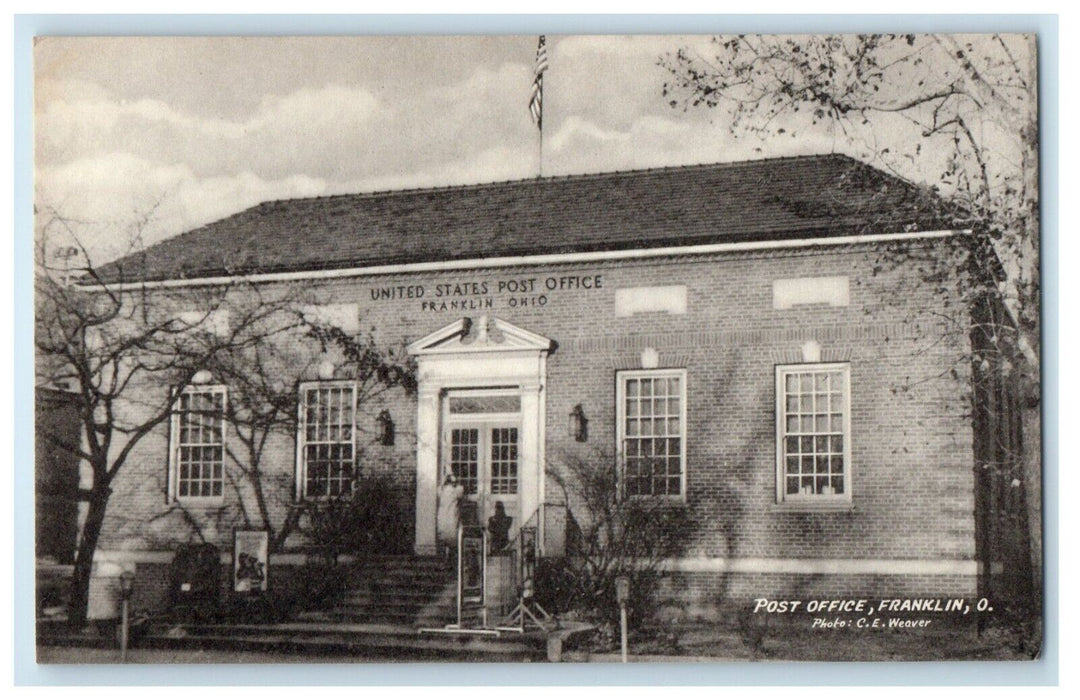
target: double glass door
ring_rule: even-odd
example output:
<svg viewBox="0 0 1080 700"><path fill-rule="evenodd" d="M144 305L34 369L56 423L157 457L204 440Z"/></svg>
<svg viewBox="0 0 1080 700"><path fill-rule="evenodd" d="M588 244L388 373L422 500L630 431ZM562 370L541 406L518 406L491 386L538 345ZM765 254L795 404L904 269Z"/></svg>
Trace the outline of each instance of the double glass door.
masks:
<svg viewBox="0 0 1080 700"><path fill-rule="evenodd" d="M475 524L486 527L500 504L506 516L512 518L511 528L514 532L520 524L519 491L519 450L520 428L519 399L517 395L493 394L466 394L449 396L443 437L444 473L453 473L463 487L466 501L462 510L463 523L475 518Z"/></svg>
<svg viewBox="0 0 1080 700"><path fill-rule="evenodd" d="M463 487L468 505L463 511L463 520L470 509L474 512L478 524L486 527L489 518L495 514L497 503L501 503L507 516L515 518L515 526L518 507L518 450L519 428L515 425L490 423L456 425L449 428L448 470L455 475Z"/></svg>

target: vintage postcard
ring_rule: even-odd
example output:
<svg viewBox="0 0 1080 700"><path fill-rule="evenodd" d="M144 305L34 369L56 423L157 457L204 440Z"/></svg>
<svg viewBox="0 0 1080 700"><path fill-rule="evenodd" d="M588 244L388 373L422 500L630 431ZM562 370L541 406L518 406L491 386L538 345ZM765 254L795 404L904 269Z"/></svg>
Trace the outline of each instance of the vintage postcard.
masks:
<svg viewBox="0 0 1080 700"><path fill-rule="evenodd" d="M34 44L37 661L43 663L498 661L1021 660L1039 658L1042 642L1038 51L1034 35L1008 34L236 37L38 37Z"/></svg>

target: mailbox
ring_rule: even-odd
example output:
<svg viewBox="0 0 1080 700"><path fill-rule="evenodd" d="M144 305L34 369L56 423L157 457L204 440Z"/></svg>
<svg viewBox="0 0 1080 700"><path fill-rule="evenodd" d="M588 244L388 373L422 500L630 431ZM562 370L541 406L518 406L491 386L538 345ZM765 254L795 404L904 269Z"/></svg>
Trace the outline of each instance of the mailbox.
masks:
<svg viewBox="0 0 1080 700"><path fill-rule="evenodd" d="M220 596L221 559L218 548L210 544L181 545L174 557L170 571L168 600L170 612L180 620L204 620L211 619L216 615Z"/></svg>

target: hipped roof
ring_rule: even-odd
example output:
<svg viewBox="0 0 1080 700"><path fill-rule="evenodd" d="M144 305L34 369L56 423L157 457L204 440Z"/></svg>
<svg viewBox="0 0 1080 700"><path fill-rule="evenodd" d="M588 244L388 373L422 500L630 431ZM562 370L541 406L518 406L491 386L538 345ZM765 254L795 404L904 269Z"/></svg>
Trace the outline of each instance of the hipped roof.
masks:
<svg viewBox="0 0 1080 700"><path fill-rule="evenodd" d="M366 267L424 262L740 242L848 236L945 228L935 215L932 198L911 183L844 155L832 154L594 174L539 178L495 183L269 201L177 236L105 266L99 273L106 281L151 281Z"/></svg>

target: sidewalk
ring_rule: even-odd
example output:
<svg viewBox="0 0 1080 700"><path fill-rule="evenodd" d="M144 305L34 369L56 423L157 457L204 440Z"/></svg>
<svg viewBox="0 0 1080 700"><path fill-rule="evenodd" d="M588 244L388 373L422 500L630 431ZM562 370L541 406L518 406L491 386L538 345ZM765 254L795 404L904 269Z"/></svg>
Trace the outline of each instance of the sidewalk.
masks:
<svg viewBox="0 0 1080 700"><path fill-rule="evenodd" d="M645 654L639 655L629 654L627 663L652 663L675 664L720 663L746 662L753 660L746 658L696 656L682 655L667 655ZM566 663L622 663L621 654L580 652L566 652L561 660Z"/></svg>
<svg viewBox="0 0 1080 700"><path fill-rule="evenodd" d="M408 663L426 663L425 659L409 658L369 657L265 652L251 651L193 649L131 649L128 654L128 664L293 664ZM38 664L120 664L119 649L107 649L42 646L38 649ZM629 663L720 663L740 661L744 659L692 656L630 655ZM621 663L621 656L617 654L581 652L566 652L563 657L563 663ZM441 663L461 663L442 659Z"/></svg>
<svg viewBox="0 0 1080 700"><path fill-rule="evenodd" d="M356 656L348 657L313 654L298 654L252 651L201 649L131 649L128 653L128 664L263 664L318 663L322 664L367 662L376 663L407 663L418 659L396 659L383 656L366 658ZM42 664L120 664L120 649L105 649L55 646L38 646L37 651L37 663Z"/></svg>

